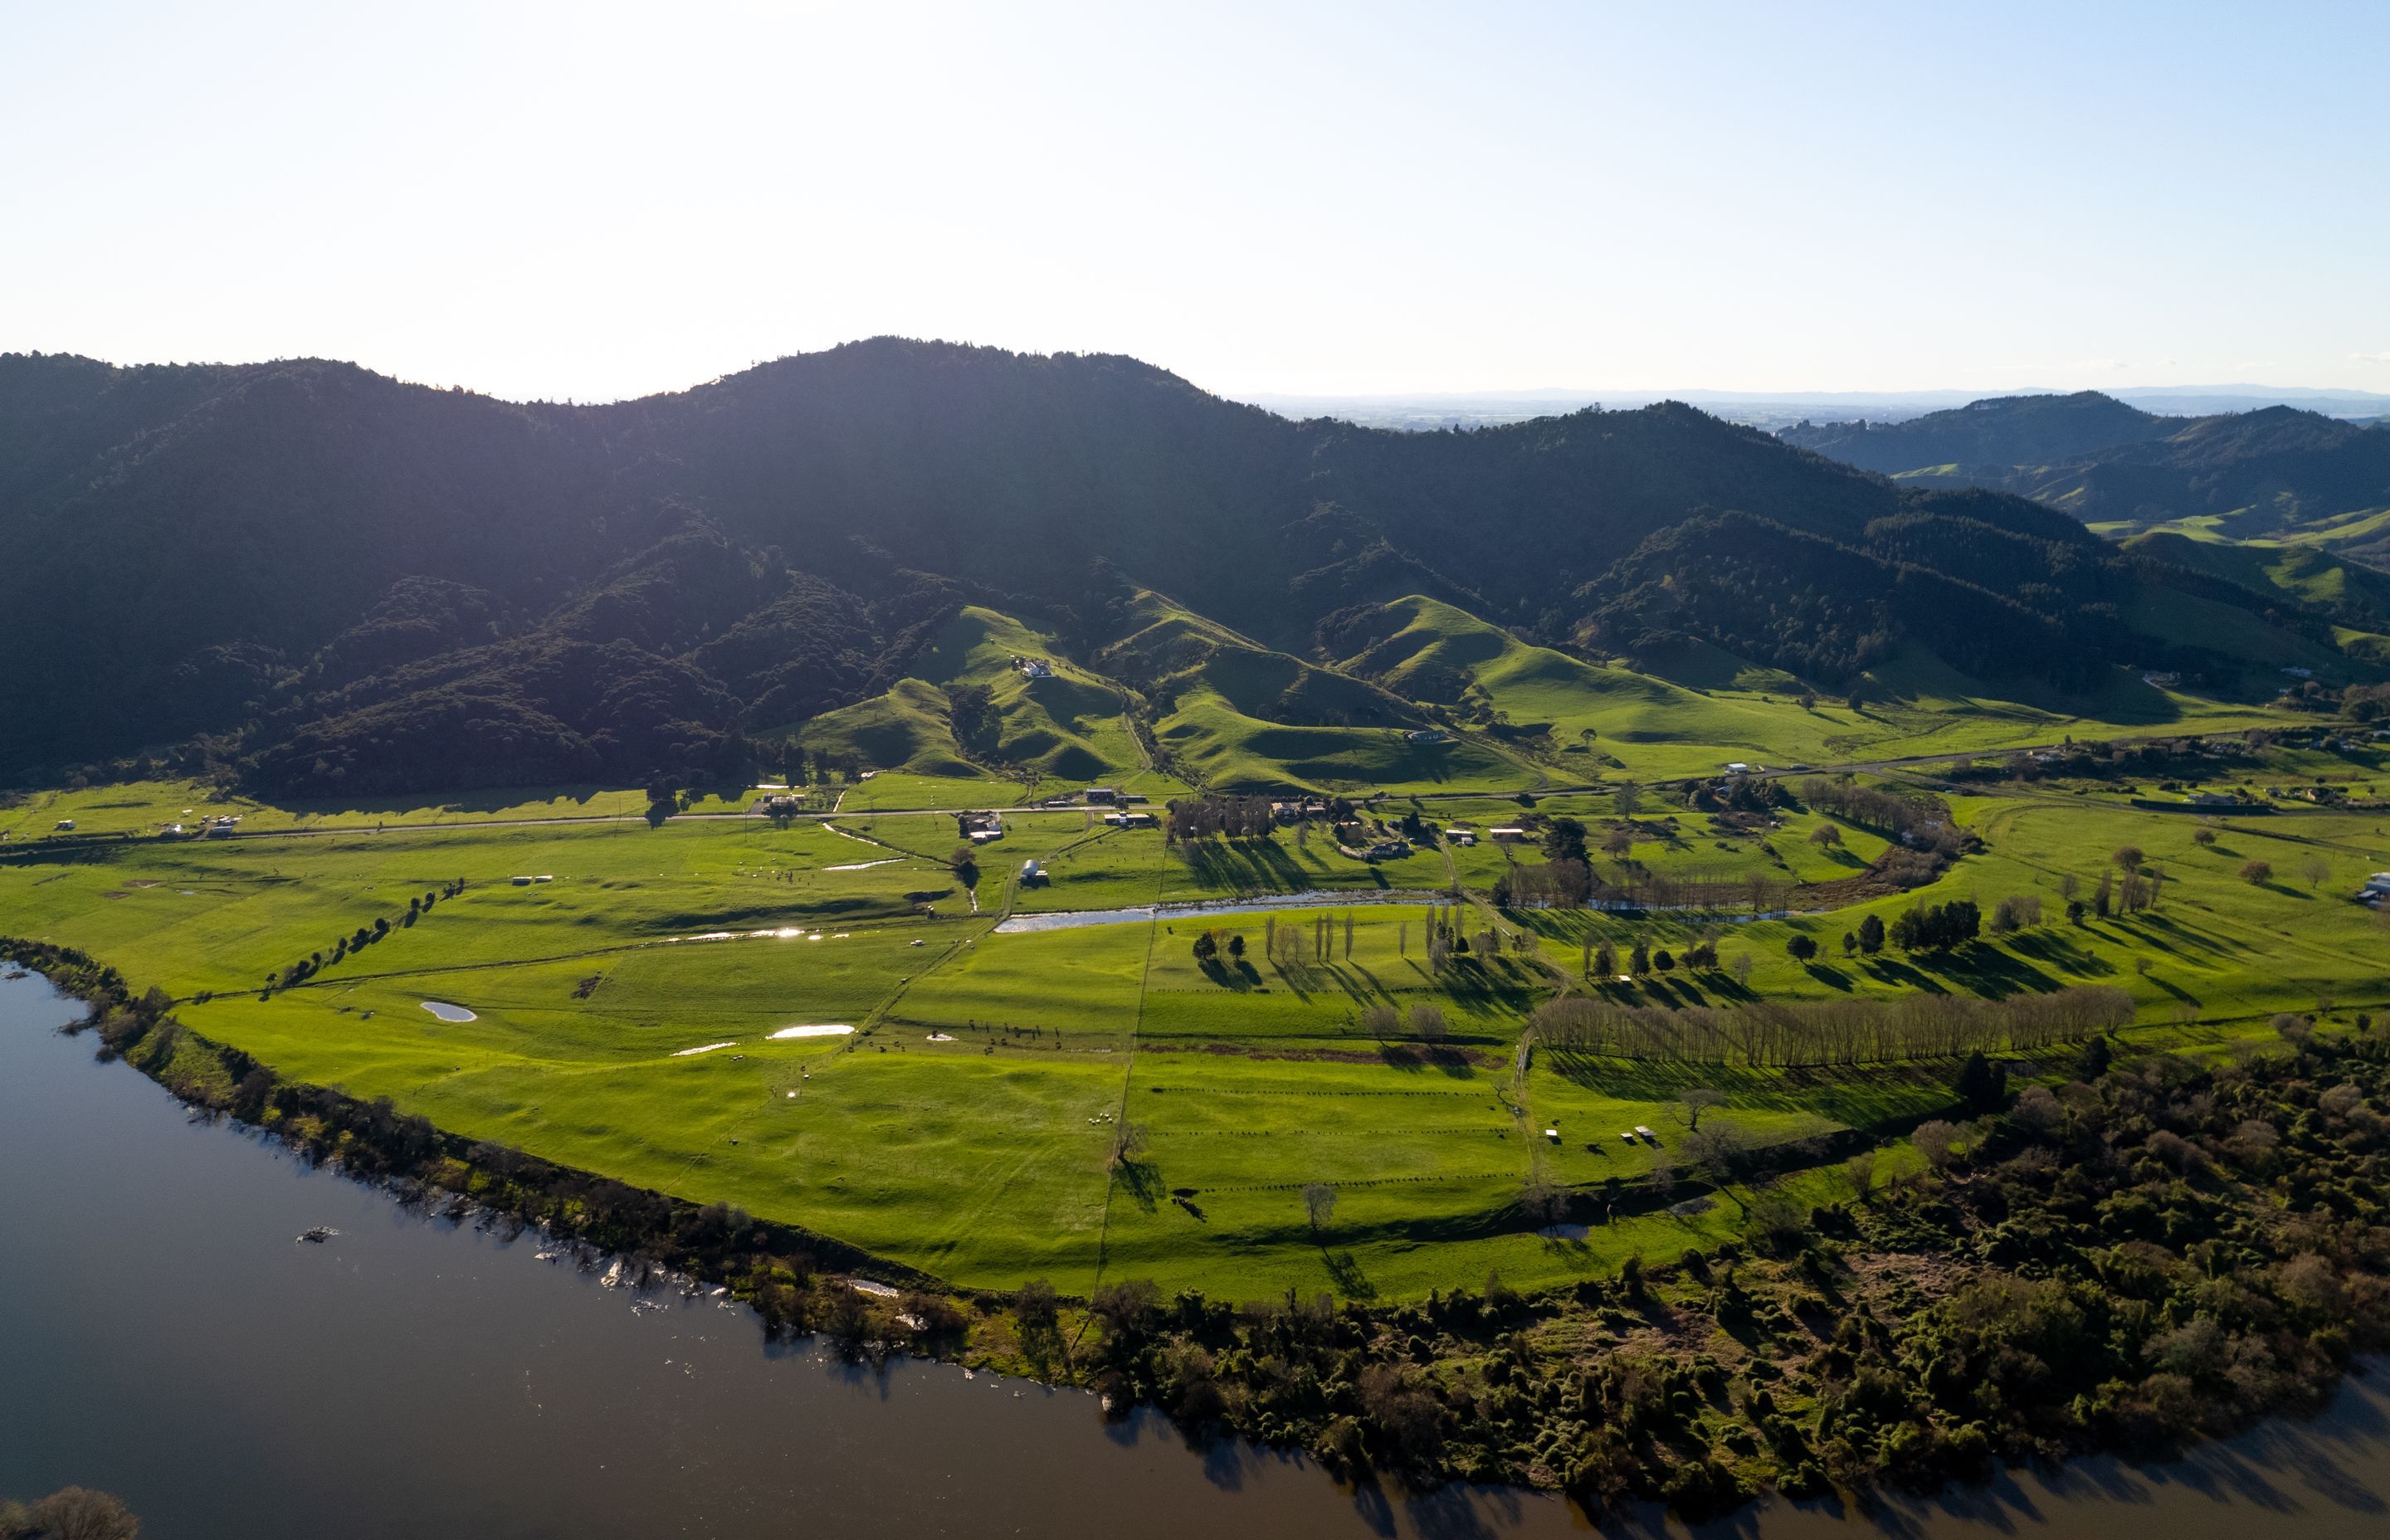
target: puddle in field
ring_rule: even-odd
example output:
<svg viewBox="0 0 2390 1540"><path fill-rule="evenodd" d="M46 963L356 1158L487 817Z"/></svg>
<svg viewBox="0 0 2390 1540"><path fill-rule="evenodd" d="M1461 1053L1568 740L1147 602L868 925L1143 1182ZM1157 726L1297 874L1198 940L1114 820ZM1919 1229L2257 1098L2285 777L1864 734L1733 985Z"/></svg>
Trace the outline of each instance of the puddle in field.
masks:
<svg viewBox="0 0 2390 1540"><path fill-rule="evenodd" d="M854 1029L852 1025L839 1024L806 1024L789 1026L769 1033L771 1040L781 1040L853 1034Z"/></svg>
<svg viewBox="0 0 2390 1540"><path fill-rule="evenodd" d="M838 865L827 866L821 869L829 872L859 871L893 864L900 864L906 857L897 856L870 861Z"/></svg>
<svg viewBox="0 0 2390 1540"><path fill-rule="evenodd" d="M732 1042L718 1042L675 1051L672 1057L687 1057L704 1054L737 1046Z"/></svg>
<svg viewBox="0 0 2390 1540"><path fill-rule="evenodd" d="M462 1007L445 1002L423 1001L420 1007L443 1021L456 1022L469 1022L478 1019L474 1012Z"/></svg>

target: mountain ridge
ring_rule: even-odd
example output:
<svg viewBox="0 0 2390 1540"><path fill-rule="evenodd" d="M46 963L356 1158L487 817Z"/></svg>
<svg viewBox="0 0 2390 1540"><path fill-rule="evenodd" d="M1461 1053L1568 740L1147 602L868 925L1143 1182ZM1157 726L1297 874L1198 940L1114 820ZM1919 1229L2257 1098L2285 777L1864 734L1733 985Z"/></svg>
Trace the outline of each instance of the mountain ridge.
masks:
<svg viewBox="0 0 2390 1540"><path fill-rule="evenodd" d="M1073 655L1091 658L1129 636L1145 592L1318 674L1284 700L1209 686L1240 719L1332 733L1341 714L1393 725L1420 720L1359 678L1336 687L1313 630L1330 613L1424 594L1548 647L1730 641L1821 674L1854 666L1868 631L1939 637L1984 671L2076 681L2124 660L2114 613L2164 562L2129 569L2062 513L1999 492L1909 488L1673 402L1466 430L1407 433L1279 418L1120 354L1043 354L883 337L777 361L676 393L597 406L514 402L405 384L339 362L118 367L64 356L0 356L0 532L41 559L44 581L0 620L0 644L19 660L19 716L0 772L19 776L161 750L230 766L286 794L733 773L750 732L783 728L885 692L935 631L969 604L1033 618ZM1721 529L1798 559L1805 587L1755 571L1778 618L1770 637L1744 635L1728 611L1667 594L1662 564L1718 565ZM1927 603L1881 599L1932 593L2002 621L1981 636L1958 636ZM1960 569L1998 560L2004 593L1987 593ZM1865 610L1872 622L1825 646L1822 629ZM2232 661L2174 651L2221 678ZM1633 560L1645 581L1603 583Z"/></svg>

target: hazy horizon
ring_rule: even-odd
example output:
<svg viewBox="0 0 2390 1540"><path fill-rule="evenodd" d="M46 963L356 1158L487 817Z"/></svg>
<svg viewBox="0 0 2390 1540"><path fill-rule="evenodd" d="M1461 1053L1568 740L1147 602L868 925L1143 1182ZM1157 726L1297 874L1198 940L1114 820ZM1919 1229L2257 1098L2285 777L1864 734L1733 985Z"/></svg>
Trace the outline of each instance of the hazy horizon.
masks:
<svg viewBox="0 0 2390 1540"><path fill-rule="evenodd" d="M1222 7L1196 13L747 6L668 15L623 6L433 5L386 14L273 1L201 10L164 3L19 9L0 22L0 122L18 149L13 239L0 250L0 349L78 352L121 361L317 355L514 399L620 399L685 387L766 359L880 333L1138 356L1233 397L1704 388L1741 392L2061 390L2265 379L2322 389L2390 390L2390 302L2373 264L2390 232L2390 175L2371 142L2371 64L2390 45L2390 10L2344 4L2261 16L2234 6L2018 6L1981 15L1859 5L1815 14L1730 5L1687 14L1521 5L1476 14L1463 29L1432 7Z"/></svg>
<svg viewBox="0 0 2390 1540"><path fill-rule="evenodd" d="M1369 404L1388 406L1480 404L1548 404L1568 411L1587 404L1635 406L1670 399L1692 404L1910 407L1920 412L2003 395L2058 394L2094 389L2122 399L2268 402L2379 403L2390 414L2390 391L2242 381L2050 386L2025 384L2003 388L1937 387L1742 390L1717 386L1541 386L1368 391L1286 391L1268 388L1218 389L1155 358L1139 358L1225 399L1271 409L1308 405ZM452 385L500 400L600 404L684 391L748 370L805 354L785 353L700 379L665 384L628 395L599 397L503 393L459 381L420 379L377 366L369 360L311 353L250 358L177 359L102 357L86 350L64 349L0 350L91 357L114 366L240 366L310 359L354 365L406 384L444 389ZM1034 356L1062 355L1074 350L1022 348L1009 350ZM815 353L880 339L857 338L830 343ZM907 340L984 346L943 338Z"/></svg>

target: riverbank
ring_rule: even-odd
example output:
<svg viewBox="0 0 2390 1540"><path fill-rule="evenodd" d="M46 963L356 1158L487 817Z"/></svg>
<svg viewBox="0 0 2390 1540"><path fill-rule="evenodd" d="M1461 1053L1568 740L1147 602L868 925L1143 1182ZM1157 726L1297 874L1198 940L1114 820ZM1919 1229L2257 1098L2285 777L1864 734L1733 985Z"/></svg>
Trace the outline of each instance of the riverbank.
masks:
<svg viewBox="0 0 2390 1540"><path fill-rule="evenodd" d="M905 1348L1094 1386L1115 1407L1154 1404L1182 1424L1310 1450L1330 1470L1544 1486L1600 1508L1649 1498L1693 1514L1723 1510L1764 1491L1850 1496L1987 1473L1998 1459L2162 1449L2225 1431L2268 1411L2318 1405L2352 1354L2390 1341L2390 1229L2376 1227L2379 1153L2390 1085L2390 1053L2375 1033L2314 1040L2289 1057L2202 1071L2164 1059L2116 1069L1935 1138L1931 1166L1878 1188L1854 1170L1844 1198L1748 1177L1725 1195L1751 1211L1752 1246L1630 1263L1617 1275L1529 1298L1498 1282L1386 1307L1325 1297L1236 1306L1133 1281L1107 1285L1083 1304L1032 1289L1016 1298L957 1293L807 1235L448 1138L419 1120L300 1085L196 1036L101 964L59 949L0 943L89 1000L100 1043L195 1105L251 1122L301 1153L412 1197L539 1226L648 1266L726 1287L781 1335L817 1331L853 1354ZM888 1280L884 1293L850 1286L865 1271Z"/></svg>

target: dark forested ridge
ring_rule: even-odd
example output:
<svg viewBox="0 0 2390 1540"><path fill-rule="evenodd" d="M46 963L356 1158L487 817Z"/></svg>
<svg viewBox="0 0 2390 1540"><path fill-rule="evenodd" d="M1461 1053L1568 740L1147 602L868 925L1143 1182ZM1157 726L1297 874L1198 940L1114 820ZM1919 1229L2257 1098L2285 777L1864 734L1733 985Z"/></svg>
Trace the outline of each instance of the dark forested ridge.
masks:
<svg viewBox="0 0 2390 1540"><path fill-rule="evenodd" d="M2360 424L2284 405L2194 418L2151 415L2095 391L2066 395L1989 399L1896 424L1802 424L1782 433L1784 441L1861 468L1940 484L1964 484L2014 493L2063 510L2088 523L2140 528L2196 518L2218 520L2217 533L2240 539L2295 534L2361 561L2390 568L2390 530L2377 528L2371 516L2390 507L2390 423Z"/></svg>
<svg viewBox="0 0 2390 1540"><path fill-rule="evenodd" d="M1863 468L1893 474L1932 467L2042 465L2088 453L2160 437L2184 421L2140 410L2099 391L1989 398L1896 423L1844 422L1797 425L1780 434L1784 441Z"/></svg>
<svg viewBox="0 0 2390 1540"><path fill-rule="evenodd" d="M1123 356L1050 355L884 339L781 360L687 391L600 406L520 403L407 385L337 362L121 368L57 354L0 357L0 523L20 565L0 623L12 684L0 774L16 779L166 751L231 766L282 794L362 794L735 770L744 733L790 724L887 688L955 608L974 601L1033 616L1090 659L1121 637L1125 596L1148 587L1273 645L1305 651L1320 617L1410 593L1428 593L1544 643L1628 652L1682 634L1831 683L1899 644L1922 644L1971 674L2078 687L2104 667L2162 655L2115 617L2131 596L2179 580L2261 610L2226 579L2103 547L2071 519L1999 492L1918 492L1676 404L1416 435L1273 417Z"/></svg>
<svg viewBox="0 0 2390 1540"><path fill-rule="evenodd" d="M1997 484L2066 509L2085 520L2147 524L2205 515L2229 517L2226 532L2242 537L2315 530L2345 516L2390 508L2390 428L2362 426L2288 407L2272 407L2233 416L2197 419L2163 437L2034 469L2020 468ZM2371 558L2383 565L2390 541L2378 539Z"/></svg>

